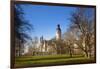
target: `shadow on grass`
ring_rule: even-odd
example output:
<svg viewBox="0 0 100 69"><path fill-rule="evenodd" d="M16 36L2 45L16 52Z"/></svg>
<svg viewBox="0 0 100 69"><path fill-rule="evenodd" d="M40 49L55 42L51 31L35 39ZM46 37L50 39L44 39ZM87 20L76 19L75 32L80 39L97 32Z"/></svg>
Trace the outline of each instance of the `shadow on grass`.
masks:
<svg viewBox="0 0 100 69"><path fill-rule="evenodd" d="M37 58L36 57L29 57L29 58L28 57L26 58L26 57L21 57L21 58L20 57L16 59L16 63L15 63L15 66L16 68L24 68L24 67L56 66L57 65L85 64L85 63L95 63L96 61L94 59L85 58L83 56L74 56L71 58L69 56L62 56L60 55L60 56L51 56L51 57L50 56L42 56ZM28 58L28 59L27 58ZM23 60L22 60L23 59Z"/></svg>

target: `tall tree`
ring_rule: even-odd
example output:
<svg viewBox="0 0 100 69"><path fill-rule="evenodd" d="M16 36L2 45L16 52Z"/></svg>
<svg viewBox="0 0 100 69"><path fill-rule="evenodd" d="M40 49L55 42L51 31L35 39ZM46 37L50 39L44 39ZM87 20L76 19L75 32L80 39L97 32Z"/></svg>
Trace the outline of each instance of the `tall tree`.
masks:
<svg viewBox="0 0 100 69"><path fill-rule="evenodd" d="M21 51L20 53L21 50L21 46L23 48L24 43L27 42L28 39L32 39L31 38L28 34L31 29L32 29L32 25L27 21L24 19L24 14L22 9L21 6L16 4L15 6L14 4L14 20L15 30L14 28L15 32L15 40L16 38L15 42L18 42L16 44L18 45L19 43L19 55L21 55Z"/></svg>
<svg viewBox="0 0 100 69"><path fill-rule="evenodd" d="M91 46L93 46L93 44L91 42L91 37L95 36L94 35L93 31L94 33L94 9L88 8L77 8L76 11L71 14L71 16L70 20L72 24L71 28L75 29L76 27L78 30L78 32L77 32L79 36L79 39L77 40L77 44L84 52L87 57L91 57L90 56L89 54L92 52L90 52L91 50ZM93 40L92 42L94 42Z"/></svg>

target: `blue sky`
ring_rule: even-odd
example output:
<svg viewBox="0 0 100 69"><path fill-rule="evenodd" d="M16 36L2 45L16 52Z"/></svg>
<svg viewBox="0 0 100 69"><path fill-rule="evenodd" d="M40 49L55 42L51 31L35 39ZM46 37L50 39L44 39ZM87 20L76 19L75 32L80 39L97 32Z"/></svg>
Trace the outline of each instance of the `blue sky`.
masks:
<svg viewBox="0 0 100 69"><path fill-rule="evenodd" d="M70 24L69 17L70 19L70 13L76 10L75 9L74 7L57 6L53 6L39 5L25 4L21 4L21 6L25 15L24 16L25 19L29 21L29 23L31 23L34 28L34 31L29 35L34 36L40 37L42 36L46 39L48 40L54 37L55 37L56 32L56 28L57 24L60 24L62 32L63 33L66 31Z"/></svg>

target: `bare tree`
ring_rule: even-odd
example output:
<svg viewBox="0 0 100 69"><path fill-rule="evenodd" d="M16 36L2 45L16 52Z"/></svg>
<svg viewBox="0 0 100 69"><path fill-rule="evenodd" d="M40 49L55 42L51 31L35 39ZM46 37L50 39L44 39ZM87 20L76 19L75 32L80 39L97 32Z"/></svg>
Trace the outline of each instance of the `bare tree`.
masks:
<svg viewBox="0 0 100 69"><path fill-rule="evenodd" d="M76 28L78 29L78 32L77 32L79 36L78 38L79 38L79 40L77 40L77 44L84 51L86 57L90 57L91 55L88 54L91 54L91 48L92 48L93 44L94 41L91 41L91 38L92 38L92 40L94 40L94 38L92 38L94 36L94 15L93 15L94 13L93 13L93 9L92 10L91 9L87 9L87 8L77 8L77 10L71 14L70 22L71 21L72 25L71 25L71 28L75 29ZM90 12L90 10L92 11ZM91 13L91 14L90 14ZM92 44L92 45L91 45Z"/></svg>
<svg viewBox="0 0 100 69"><path fill-rule="evenodd" d="M22 50L24 46L24 42L25 43L32 38L29 36L30 35L26 33L30 33L32 29L32 26L24 17L25 14L24 13L21 6L16 4L15 6L14 4L14 18L15 30L14 28L15 34L15 49L18 48L19 48L17 52L20 54L16 56L20 56L21 54L21 48Z"/></svg>
<svg viewBox="0 0 100 69"><path fill-rule="evenodd" d="M70 29L68 30L70 31L65 32L63 38L64 36L64 41L66 44L67 49L65 50L68 50L70 57L72 57L74 48L74 44L76 40L75 33L74 35L74 30Z"/></svg>

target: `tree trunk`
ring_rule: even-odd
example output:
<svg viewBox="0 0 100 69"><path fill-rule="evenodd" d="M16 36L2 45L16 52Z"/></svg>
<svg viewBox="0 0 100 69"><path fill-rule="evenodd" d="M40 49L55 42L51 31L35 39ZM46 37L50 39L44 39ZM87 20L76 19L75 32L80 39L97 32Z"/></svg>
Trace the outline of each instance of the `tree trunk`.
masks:
<svg viewBox="0 0 100 69"><path fill-rule="evenodd" d="M71 58L72 56L72 51L70 45L69 47L69 52Z"/></svg>

